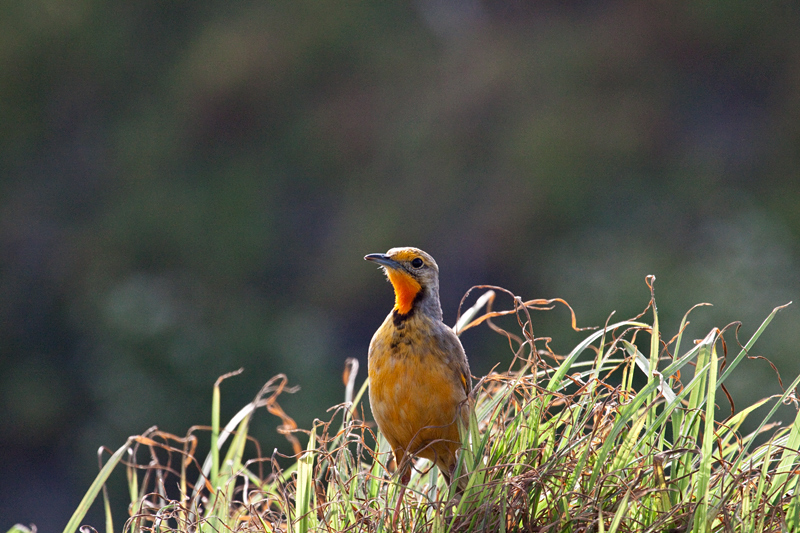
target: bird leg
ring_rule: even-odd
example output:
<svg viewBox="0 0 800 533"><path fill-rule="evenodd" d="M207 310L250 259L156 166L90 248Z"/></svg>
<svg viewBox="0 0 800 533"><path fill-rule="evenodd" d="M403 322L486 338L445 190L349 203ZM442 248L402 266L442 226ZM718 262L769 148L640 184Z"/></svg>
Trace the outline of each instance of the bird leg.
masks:
<svg viewBox="0 0 800 533"><path fill-rule="evenodd" d="M401 487L394 513L392 521L392 530L397 532L397 523L399 519L400 508L406 491L406 487L410 480L411 472L410 464L411 460L411 456L406 455L404 449L399 447L393 450L397 471L396 471L399 475Z"/></svg>
<svg viewBox="0 0 800 533"><path fill-rule="evenodd" d="M398 523L401 505L405 494L406 489L406 485L402 484L395 509L392 521L392 531L398 531L397 523Z"/></svg>

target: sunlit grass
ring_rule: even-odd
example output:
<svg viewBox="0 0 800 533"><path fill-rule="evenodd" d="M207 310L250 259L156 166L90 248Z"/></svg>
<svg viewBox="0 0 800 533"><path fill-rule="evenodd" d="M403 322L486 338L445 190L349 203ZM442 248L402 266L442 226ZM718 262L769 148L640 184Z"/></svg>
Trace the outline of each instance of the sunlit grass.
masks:
<svg viewBox="0 0 800 533"><path fill-rule="evenodd" d="M183 438L151 429L120 446L106 462L64 531L77 531L92 503L101 498L108 518L99 530L131 532L146 531L295 531L409 531L696 532L730 532L797 531L800 527L800 497L796 491L800 464L800 416L787 428L771 421L779 405L796 405L797 377L780 397L767 398L723 419L718 408L726 380L737 368L781 307L777 307L744 345L732 350L724 329L714 329L693 344L682 337L689 313L667 343L660 332L654 296L641 316L590 331L570 353L559 357L549 351L547 339L535 338L531 312L566 304L559 300L526 302L515 296L512 310L492 312L494 292L487 292L456 326L459 333L479 324L507 337L514 359L508 371L483 376L473 391L474 415L464 432L464 449L456 471L466 477L463 490L447 486L435 467L425 460L418 461L405 491L391 473L389 445L362 416L367 382L357 390L358 363L350 360L345 373L345 401L307 431L298 430L277 402L287 383L284 375L275 377L223 428L220 422L220 389L228 375L217 380L212 393L212 428L195 427ZM281 431L289 438L286 456L264 455L248 433L251 418L264 408L282 419ZM129 517L112 517L104 485L112 471L126 471L130 498ZM492 320L504 314L517 317L518 332L503 330ZM743 436L739 430L747 416L764 416L755 432ZM198 439L210 439L212 452L204 458L194 455ZM728 355L722 368L720 350Z"/></svg>

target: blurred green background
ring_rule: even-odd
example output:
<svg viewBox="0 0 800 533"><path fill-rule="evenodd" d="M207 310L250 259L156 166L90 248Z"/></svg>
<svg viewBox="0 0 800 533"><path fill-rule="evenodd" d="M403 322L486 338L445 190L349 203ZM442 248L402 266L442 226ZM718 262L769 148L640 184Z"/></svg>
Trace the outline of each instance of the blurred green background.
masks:
<svg viewBox="0 0 800 533"><path fill-rule="evenodd" d="M97 471L97 447L115 447L153 425L182 436L191 425L210 423L211 386L221 373L244 367L245 373L223 384L223 417L230 417L279 371L303 389L281 403L303 428L344 398L341 374L346 357L359 357L365 369L367 344L393 302L390 287L363 255L401 245L420 246L440 264L444 320L454 324L459 299L472 284L499 284L528 299L562 297L574 305L580 326L601 325L612 310L622 319L642 311L649 298L644 276L654 273L664 336L673 336L685 311L698 301L715 304L694 312L690 338L741 319L743 342L775 306L800 299L800 13L797 2L558 2L423 0L412 2L332 2L300 0L270 2L35 0L0 3L0 456L0 531L19 521L46 531L61 529ZM799 372L800 316L797 303L779 315L757 347L790 380ZM750 361L729 385L739 406L780 390L776 376L765 361ZM511 358L505 341L481 327L462 337L477 377ZM553 336L556 351L567 351L580 336L569 331L569 314L563 309L535 315L537 334ZM274 431L278 421L263 412L254 429L265 450L291 448ZM126 508L122 497L116 500L118 524Z"/></svg>

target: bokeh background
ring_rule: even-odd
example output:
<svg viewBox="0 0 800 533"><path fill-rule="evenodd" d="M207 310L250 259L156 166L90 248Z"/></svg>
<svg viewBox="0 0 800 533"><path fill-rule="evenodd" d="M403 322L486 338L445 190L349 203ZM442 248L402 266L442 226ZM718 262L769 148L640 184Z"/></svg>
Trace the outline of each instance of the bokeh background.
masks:
<svg viewBox="0 0 800 533"><path fill-rule="evenodd" d="M33 0L0 4L0 500L0 531L19 521L46 531L61 529L97 472L97 447L116 447L152 425L180 435L193 425L210 423L211 386L220 374L244 366L245 373L223 384L223 417L233 415L270 376L283 371L301 390L281 403L303 428L344 397L341 374L346 357L358 357L365 366L368 340L393 303L390 287L363 255L401 245L417 245L432 253L440 265L444 319L453 324L461 295L474 284L499 284L526 298L565 297L576 310L580 326L601 325L613 310L622 319L643 310L649 298L644 276L654 274L664 336L674 335L684 313L696 302L715 304L693 312L692 339L739 319L745 340L774 307L800 298L800 10L790 1L631 2L424 0L409 2L75 0ZM800 316L797 302L778 316L757 347L789 381L799 372ZM776 375L765 361L750 361L729 384L739 406L780 390ZM511 359L507 345L481 327L463 335L475 376ZM567 351L581 335L569 331L569 313L562 309L535 315L537 334L552 336L555 350ZM291 450L265 411L254 428L265 449ZM118 525L125 514L124 492L115 492Z"/></svg>

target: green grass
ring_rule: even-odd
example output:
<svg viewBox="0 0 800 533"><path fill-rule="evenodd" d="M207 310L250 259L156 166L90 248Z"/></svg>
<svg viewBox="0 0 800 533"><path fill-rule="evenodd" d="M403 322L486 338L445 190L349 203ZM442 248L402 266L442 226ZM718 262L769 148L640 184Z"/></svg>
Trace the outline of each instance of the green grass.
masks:
<svg viewBox="0 0 800 533"><path fill-rule="evenodd" d="M514 296L515 309L491 312L494 292L486 294L459 322L458 333L480 324L508 338L514 359L509 371L485 375L474 388L474 416L462 433L464 449L458 467L468 481L463 491L450 487L428 461L418 461L405 491L391 473L389 445L362 416L367 382L356 391L357 362L348 361L346 399L326 422L319 421L308 431L299 431L277 402L286 385L285 376L274 377L226 426L221 427L219 411L222 376L213 387L212 428L195 428L183 439L153 429L131 438L109 457L64 531L76 532L94 500L103 499L107 518L100 531L260 531L375 531L388 531L686 532L800 531L800 493L796 492L800 462L800 416L787 428L771 421L778 407L787 403L797 406L794 394L800 378L794 380L782 396L765 399L723 419L716 408L725 384L781 307L775 309L722 369L719 352L731 348L717 328L693 344L682 338L688 315L670 342L662 340L654 296L643 315L590 332L569 354L559 357L549 351L546 339L534 338L531 311L566 303L559 300L526 302ZM263 455L247 431L252 417L264 408L282 419L281 431L290 439L290 461ZM112 518L104 484L114 470L126 471L130 496L130 516ZM503 315L516 315L519 332L504 331L492 320ZM742 423L758 411L762 417L755 433L740 434ZM212 452L203 459L194 454L200 438L211 440Z"/></svg>

